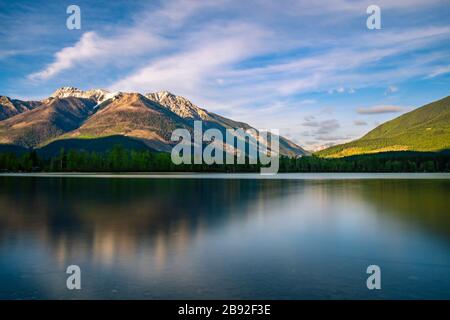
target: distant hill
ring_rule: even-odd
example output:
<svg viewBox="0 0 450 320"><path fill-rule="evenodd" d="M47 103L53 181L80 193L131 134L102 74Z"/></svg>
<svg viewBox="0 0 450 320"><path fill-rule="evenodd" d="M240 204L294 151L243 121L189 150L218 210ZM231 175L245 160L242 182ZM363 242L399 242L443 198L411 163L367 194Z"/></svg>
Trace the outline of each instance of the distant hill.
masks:
<svg viewBox="0 0 450 320"><path fill-rule="evenodd" d="M323 157L340 157L364 154L368 154L384 152L401 151L436 152L450 149L450 96L444 98L421 107L400 116L377 127L361 138L352 142L331 147L316 153L316 155Z"/></svg>
<svg viewBox="0 0 450 320"><path fill-rule="evenodd" d="M0 100L0 144L38 150L39 152L53 154L57 148L63 147L84 150L95 150L102 149L98 143L104 143L107 147L111 141L120 142L126 148L140 148L144 146L150 150L169 152L174 144L170 139L173 131L178 128L184 128L192 132L195 119L203 122L203 130L210 128L216 128L224 133L226 129L252 129L251 125L226 118L198 107L187 99L165 91L143 95L138 93L109 92L102 89L94 89L85 91L71 87L64 87L57 90L48 98L41 101L21 101L2 96ZM309 153L285 137L280 137L280 155L298 157ZM234 148L225 145L227 152ZM103 139L107 137L115 137L110 139Z"/></svg>

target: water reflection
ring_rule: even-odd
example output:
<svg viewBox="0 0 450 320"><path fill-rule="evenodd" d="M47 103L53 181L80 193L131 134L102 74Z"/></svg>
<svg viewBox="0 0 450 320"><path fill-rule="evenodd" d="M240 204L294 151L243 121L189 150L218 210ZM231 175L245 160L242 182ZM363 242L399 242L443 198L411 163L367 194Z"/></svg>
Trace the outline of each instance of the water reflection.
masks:
<svg viewBox="0 0 450 320"><path fill-rule="evenodd" d="M33 178L0 177L0 265L1 297L8 298L239 298L367 298L402 297L406 294L433 297L448 296L449 265L450 227L448 198L450 189L450 180L217 180ZM369 296L364 287L365 266L370 259L386 264L392 284L403 286ZM85 289L75 295L65 289L65 267L73 263L81 265L84 272ZM401 264L406 264L407 279L403 279ZM414 289L405 294L404 285ZM420 279L411 282L408 277ZM441 285L432 287L439 280Z"/></svg>
<svg viewBox="0 0 450 320"><path fill-rule="evenodd" d="M147 243L149 248L155 249L157 264L163 267L163 261L168 247L177 252L182 252L192 238L200 238L205 229L211 229L221 225L224 219L231 223L258 212L257 207L272 199L288 193L290 189L295 188L297 184L278 181L271 181L261 184L256 181L240 181L190 180L186 181L166 180L149 180L50 178L3 178L0 189L0 223L2 230L1 237L2 241L26 234L52 248L58 262L65 266L72 254L84 254L95 262L112 264L117 256L128 260L135 256L138 248Z"/></svg>

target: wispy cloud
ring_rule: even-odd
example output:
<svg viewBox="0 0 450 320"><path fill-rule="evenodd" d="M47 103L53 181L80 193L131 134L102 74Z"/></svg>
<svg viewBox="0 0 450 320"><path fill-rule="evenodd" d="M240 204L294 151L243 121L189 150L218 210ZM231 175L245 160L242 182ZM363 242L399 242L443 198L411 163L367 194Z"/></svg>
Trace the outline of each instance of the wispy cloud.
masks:
<svg viewBox="0 0 450 320"><path fill-rule="evenodd" d="M301 124L304 126L317 128L318 129L314 132L317 134L326 134L334 131L339 128L340 128L340 124L338 120L334 119L328 119L330 120L318 121L307 121Z"/></svg>
<svg viewBox="0 0 450 320"><path fill-rule="evenodd" d="M399 91L398 87L396 86L389 86L385 91L385 95L388 95Z"/></svg>
<svg viewBox="0 0 450 320"><path fill-rule="evenodd" d="M95 62L97 68L99 64L96 60L101 59L103 63L110 62L114 59L120 59L129 58L146 52L149 50L155 50L163 47L165 43L163 39L148 33L135 30L129 30L113 38L105 38L92 31L84 33L81 38L74 46L66 47L56 53L53 62L40 71L30 74L28 79L35 80L46 80L55 76L61 72L78 66L83 63L88 64Z"/></svg>
<svg viewBox="0 0 450 320"><path fill-rule="evenodd" d="M3 59L14 56L30 54L31 53L35 50L31 49L13 50L4 50L0 49L0 59Z"/></svg>
<svg viewBox="0 0 450 320"><path fill-rule="evenodd" d="M371 107L361 108L357 109L357 113L362 114L372 115L377 114L392 113L396 113L400 112L405 111L404 107L391 105L377 105Z"/></svg>
<svg viewBox="0 0 450 320"><path fill-rule="evenodd" d="M356 120L353 122L355 126L366 126L369 124L365 121L363 120Z"/></svg>
<svg viewBox="0 0 450 320"><path fill-rule="evenodd" d="M141 91L145 92L165 89L172 90L181 94L198 96L199 92L208 93L204 90L209 89L216 84L218 79L223 79L223 75L235 64L247 58L260 51L265 49L263 45L265 32L256 26L245 24L214 25L207 29L189 36L185 49L180 52L150 61L146 66L110 85L112 89ZM218 87L230 85L226 82L218 83Z"/></svg>
<svg viewBox="0 0 450 320"><path fill-rule="evenodd" d="M315 138L318 140L323 141L339 141L344 140L346 141L351 139L352 138L351 136L347 136L331 135L319 135Z"/></svg>
<svg viewBox="0 0 450 320"><path fill-rule="evenodd" d="M431 72L428 76L427 78L432 78L441 75L445 74L450 73L450 65L448 66L442 66L438 67Z"/></svg>

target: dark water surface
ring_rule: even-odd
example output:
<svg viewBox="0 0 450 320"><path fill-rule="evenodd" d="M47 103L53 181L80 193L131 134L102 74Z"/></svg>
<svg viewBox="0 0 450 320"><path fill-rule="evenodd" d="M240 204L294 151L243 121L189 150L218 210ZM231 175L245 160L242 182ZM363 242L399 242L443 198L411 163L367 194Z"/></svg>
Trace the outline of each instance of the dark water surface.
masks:
<svg viewBox="0 0 450 320"><path fill-rule="evenodd" d="M339 178L337 174L317 180L297 179L272 180L262 179L178 179L43 177L22 177L0 176L0 299L55 299L103 298L150 299L167 298L192 299L275 299L396 298L405 299L428 298L450 298L450 179L376 179ZM66 287L66 266L79 265L82 271L82 290L70 292ZM368 290L366 286L366 267L373 264L381 266L382 290Z"/></svg>

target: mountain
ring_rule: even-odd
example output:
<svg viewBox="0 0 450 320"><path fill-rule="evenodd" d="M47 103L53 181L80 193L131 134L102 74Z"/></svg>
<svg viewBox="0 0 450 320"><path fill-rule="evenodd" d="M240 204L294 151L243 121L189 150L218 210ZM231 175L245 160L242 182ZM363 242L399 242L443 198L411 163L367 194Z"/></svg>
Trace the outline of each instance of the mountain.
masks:
<svg viewBox="0 0 450 320"><path fill-rule="evenodd" d="M329 157L337 157L384 152L397 151L416 151L421 152L430 151L435 152L450 149L450 96L431 103L404 114L377 127L361 138L352 142L328 148L317 153L318 156Z"/></svg>
<svg viewBox="0 0 450 320"><path fill-rule="evenodd" d="M50 97L55 98L63 98L72 97L90 99L96 101L98 104L109 98L110 93L103 89L95 89L84 91L77 88L71 87L63 87L56 90Z"/></svg>
<svg viewBox="0 0 450 320"><path fill-rule="evenodd" d="M42 103L38 101L24 101L12 99L8 97L4 96L0 96L0 121L11 117L24 112L31 110L35 108Z"/></svg>
<svg viewBox="0 0 450 320"><path fill-rule="evenodd" d="M153 101L162 105L179 116L186 119L201 120L207 120L209 117L207 111L198 107L188 100L183 97L177 96L167 91L163 91L155 93L148 93L144 96Z"/></svg>
<svg viewBox="0 0 450 320"><path fill-rule="evenodd" d="M85 138L101 137L115 135L119 135L136 138L142 141L152 148L161 151L171 151L171 143L170 139L172 131L178 128L184 128L189 129L189 126L185 120L159 104L149 99L138 93L123 93L108 101L100 105L95 113L78 128L62 136L62 138L70 137L71 138Z"/></svg>
<svg viewBox="0 0 450 320"><path fill-rule="evenodd" d="M68 98L51 98L44 101L37 107L31 110L23 112L0 122L0 144L8 144L20 146L28 148L33 148L49 141L77 128L93 113L93 109L96 104L93 100L82 98L66 97Z"/></svg>
<svg viewBox="0 0 450 320"><path fill-rule="evenodd" d="M255 129L248 124L243 122L238 122L221 116L201 108L195 105L184 97L177 96L167 91L163 91L156 93L150 93L146 94L147 98L160 104L189 122L191 126L195 120L201 120L203 125L204 130L211 128L216 128L220 130L224 133L226 129L236 129L241 128L245 130L250 129ZM309 153L294 143L285 138L280 136L279 139L280 154L293 157L310 154Z"/></svg>
<svg viewBox="0 0 450 320"><path fill-rule="evenodd" d="M203 109L195 105L187 99L165 91L143 95L138 93L109 92L101 89L94 89L85 91L72 87L64 87L57 90L48 98L38 102L30 102L22 101L15 104L14 112L4 112L5 116L0 122L0 144L25 148L54 151L60 147L90 150L98 150L101 143L108 144L116 141L138 149L145 145L149 150L169 152L174 144L170 139L173 131L178 128L184 128L192 132L195 119L203 122L203 130L210 128L216 128L223 132L227 129L251 129L250 125L229 119ZM280 155L299 156L307 154L301 147L280 136ZM13 110L11 99L5 101L9 109Z"/></svg>

